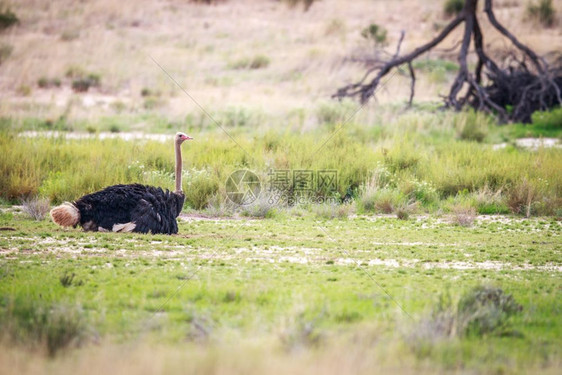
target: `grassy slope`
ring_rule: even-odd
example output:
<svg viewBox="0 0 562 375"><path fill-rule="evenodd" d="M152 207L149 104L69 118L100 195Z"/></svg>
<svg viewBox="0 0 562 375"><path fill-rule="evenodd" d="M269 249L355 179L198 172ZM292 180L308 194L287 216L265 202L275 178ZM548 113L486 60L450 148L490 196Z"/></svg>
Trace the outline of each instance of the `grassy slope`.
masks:
<svg viewBox="0 0 562 375"><path fill-rule="evenodd" d="M312 109L331 95L339 86L361 76L365 69L363 64L349 62L348 56L362 57L372 53L372 45L361 37L361 31L373 22L388 29L389 50L393 51L402 29L407 32L401 51L408 51L428 40L447 22L443 15L441 2L422 2L415 0L387 1L359 1L327 0L318 2L307 12L288 8L283 2L246 0L221 2L213 7L182 1L161 2L145 0L129 4L116 4L110 0L97 0L83 4L68 0L61 0L40 4L33 0L22 0L11 5L21 21L19 25L0 34L2 42L13 47L12 55L2 64L0 85L2 114L18 118L33 117L55 121L63 114L76 128L83 129L101 117L119 114L121 118L110 120L118 125L129 116L135 130L149 130L150 122L137 117L139 113L162 114L169 120L182 121L188 113L198 118L200 112L152 61L150 55L161 64L211 113L236 108L264 112L284 117L295 111ZM562 49L560 28L545 29L525 20L523 2L496 2L497 17L522 40L541 54ZM456 58L454 54L437 51L418 62L416 100L439 100L439 95L447 93L455 72L448 67ZM73 95L67 73L80 71L97 73L101 78L101 87L85 94ZM408 98L409 83L406 76L398 74L378 94L379 104ZM492 55L504 53L505 41L496 31L486 34L486 44ZM263 55L270 63L258 69L239 69L240 61L250 60ZM61 79L61 88L40 89L37 84L40 77ZM442 50L453 46L463 33L460 29L442 45ZM482 26L485 31L492 29L483 16ZM100 122L95 124L107 130L112 124Z"/></svg>

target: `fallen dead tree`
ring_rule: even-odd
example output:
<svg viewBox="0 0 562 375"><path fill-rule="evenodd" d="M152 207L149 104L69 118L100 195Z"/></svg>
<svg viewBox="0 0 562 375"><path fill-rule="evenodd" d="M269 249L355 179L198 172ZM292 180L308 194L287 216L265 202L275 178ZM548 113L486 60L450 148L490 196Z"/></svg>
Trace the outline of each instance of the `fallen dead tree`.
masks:
<svg viewBox="0 0 562 375"><path fill-rule="evenodd" d="M464 23L464 32L458 57L459 69L456 77L445 100L446 106L459 110L466 106L496 114L501 122L510 121L529 122L533 111L546 110L562 104L562 64L560 59L551 66L547 61L521 42L497 20L493 11L492 0L485 0L484 10L492 26L508 39L522 58L512 58L508 65L503 67L485 52L482 31L476 12L478 0L466 0L463 10L432 40L403 56L399 55L400 47L404 34L400 38L396 53L389 61L372 66L358 82L347 85L337 90L334 98L357 97L363 103L373 96L382 79L394 69L407 65L411 80L409 104L413 101L416 78L412 62L421 55L431 50L439 44L460 25ZM467 58L472 41L478 59L473 72L469 70ZM483 79L484 74L487 79Z"/></svg>

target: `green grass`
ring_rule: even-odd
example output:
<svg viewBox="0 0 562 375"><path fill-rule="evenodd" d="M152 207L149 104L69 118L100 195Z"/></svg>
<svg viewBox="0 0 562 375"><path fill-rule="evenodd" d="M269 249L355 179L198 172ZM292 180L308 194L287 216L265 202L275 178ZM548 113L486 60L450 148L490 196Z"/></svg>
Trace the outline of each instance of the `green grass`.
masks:
<svg viewBox="0 0 562 375"><path fill-rule="evenodd" d="M302 216L285 215L263 220L182 220L178 236L94 233L58 229L52 222L27 220L21 213L10 214L4 209L0 218L0 227L14 228L0 236L0 299L0 325L22 327L20 310L9 309L10 301L27 300L26 314L36 314L34 306L80 306L69 335L80 336L84 348L78 352L88 356L91 341L102 339L104 343L153 342L166 347L192 347L189 351L215 352L219 357L195 362L200 371L231 351L230 345L245 347L257 342L273 361L290 353L314 353L322 358L339 345L346 345L349 351L341 352L342 362L360 348L385 359L385 365L424 366L434 369L494 372L498 367L509 373L527 372L534 368L557 369L561 343L559 268L562 262L558 239L562 233L560 222L544 218L528 220L499 218L477 221L470 229L428 216L405 221L394 218L351 217L343 221L306 213ZM499 287L524 307L522 312L508 318L512 336L492 333L454 337L411 339L447 289L454 304L472 287L484 284ZM38 321L31 331L19 328L15 348L35 347L43 341L29 338L21 332L51 332L59 320ZM261 365L247 356L249 372ZM293 364L301 357L289 354L286 360ZM70 340L61 350L76 347Z"/></svg>
<svg viewBox="0 0 562 375"><path fill-rule="evenodd" d="M561 149L556 148L531 151L509 147L498 150L493 149L486 138L488 131L491 138L498 138L498 132L516 131L518 124L497 130L488 117L471 112L457 113L408 113L394 117L390 124L385 124L385 112L380 118L358 117L357 122L341 125L349 106L345 103L332 106L321 104L317 112L319 127L299 134L258 125L265 115L244 110L225 111L219 118L236 143L221 131L193 125L169 124L167 134L182 129L197 138L184 147L184 182L187 194L186 206L200 210L207 207L213 197L226 198L224 187L228 177L233 171L246 168L255 171L267 185L270 169L293 170L337 170L338 180L336 192L316 187L310 194L310 198L358 199L372 179L386 177L373 188L384 190L400 199L393 201L394 205L417 202L421 212L432 212L442 207L448 198L463 194L473 194L473 207L482 213L514 211L521 213L520 205L533 206L528 212L534 215L556 215L562 207ZM152 141L101 140L95 137L81 140L66 140L62 138L22 137L9 127L18 128L18 121L5 119L0 138L0 171L4 177L0 182L0 197L16 202L23 197L38 195L49 199L54 203L73 199L111 184L139 182L173 188L173 149L169 144ZM536 115L537 123L559 133L559 127L552 125L552 118ZM128 126L108 121L107 126L126 130Z"/></svg>

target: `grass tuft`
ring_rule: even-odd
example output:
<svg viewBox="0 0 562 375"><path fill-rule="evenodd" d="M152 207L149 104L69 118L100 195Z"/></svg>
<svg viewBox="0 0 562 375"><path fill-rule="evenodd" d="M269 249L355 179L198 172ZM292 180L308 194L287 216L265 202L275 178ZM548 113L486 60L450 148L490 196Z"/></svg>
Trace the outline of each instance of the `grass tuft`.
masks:
<svg viewBox="0 0 562 375"><path fill-rule="evenodd" d="M556 11L553 5L553 0L539 0L538 3L534 2L527 4L526 12L530 19L537 21L541 24L546 27L550 27L555 24L556 16Z"/></svg>
<svg viewBox="0 0 562 375"><path fill-rule="evenodd" d="M472 227L476 219L476 210L474 207L468 206L465 204L460 203L452 207L453 223L460 226L467 227Z"/></svg>
<svg viewBox="0 0 562 375"><path fill-rule="evenodd" d="M46 216L50 209L50 203L48 199L35 197L30 197L22 200L23 209L22 207L23 212L27 214L31 218L35 220L39 221L43 220Z"/></svg>

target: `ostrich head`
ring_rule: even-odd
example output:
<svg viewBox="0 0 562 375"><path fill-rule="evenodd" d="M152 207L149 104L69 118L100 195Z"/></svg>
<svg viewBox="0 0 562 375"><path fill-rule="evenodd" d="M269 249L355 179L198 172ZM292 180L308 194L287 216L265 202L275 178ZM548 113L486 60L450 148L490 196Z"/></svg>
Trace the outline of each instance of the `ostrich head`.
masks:
<svg viewBox="0 0 562 375"><path fill-rule="evenodd" d="M193 138L181 132L177 132L175 138L175 142L178 144L180 144L187 140L193 140Z"/></svg>

